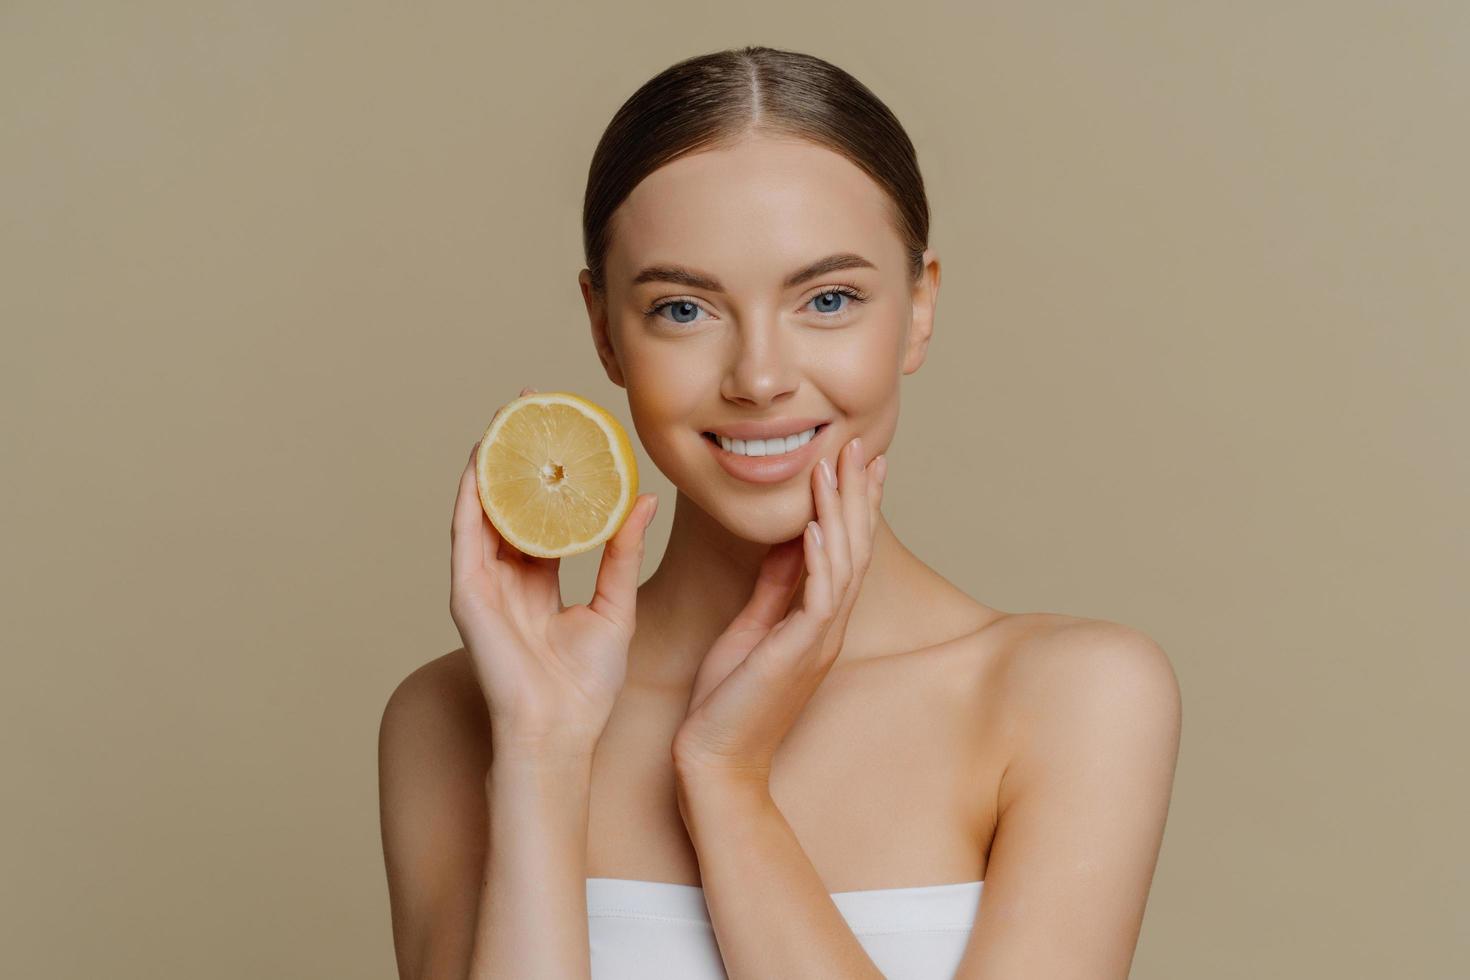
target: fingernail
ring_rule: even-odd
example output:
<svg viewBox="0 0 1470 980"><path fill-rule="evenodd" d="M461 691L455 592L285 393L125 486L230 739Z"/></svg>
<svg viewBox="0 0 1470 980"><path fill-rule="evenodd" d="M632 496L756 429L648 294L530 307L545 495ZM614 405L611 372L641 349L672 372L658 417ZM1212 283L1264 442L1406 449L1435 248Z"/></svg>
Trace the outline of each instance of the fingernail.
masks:
<svg viewBox="0 0 1470 980"><path fill-rule="evenodd" d="M861 459L862 448L861 437L855 437L852 441L852 445L851 452L854 458Z"/></svg>
<svg viewBox="0 0 1470 980"><path fill-rule="evenodd" d="M877 478L881 486L886 478L887 466L886 454L881 454L878 458L878 467Z"/></svg>
<svg viewBox="0 0 1470 980"><path fill-rule="evenodd" d="M820 461L820 466L823 478L827 482L828 486L834 489L836 488L836 481L833 469L826 457L822 457Z"/></svg>

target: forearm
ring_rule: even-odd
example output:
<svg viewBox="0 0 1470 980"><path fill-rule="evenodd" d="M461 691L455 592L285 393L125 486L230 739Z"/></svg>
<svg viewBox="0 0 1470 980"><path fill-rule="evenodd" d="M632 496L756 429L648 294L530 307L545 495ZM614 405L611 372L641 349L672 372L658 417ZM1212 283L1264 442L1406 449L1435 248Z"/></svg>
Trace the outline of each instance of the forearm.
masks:
<svg viewBox="0 0 1470 980"><path fill-rule="evenodd" d="M470 980L509 978L516 980L562 980L591 976L586 897L587 838L592 755L585 758L545 761L495 759L486 778L489 834L470 970Z"/></svg>
<svg viewBox="0 0 1470 980"><path fill-rule="evenodd" d="M834 902L790 826L765 787L681 778L678 782L679 804L698 856L704 896L728 976L733 980L782 976L810 978L883 978L881 973L861 945Z"/></svg>

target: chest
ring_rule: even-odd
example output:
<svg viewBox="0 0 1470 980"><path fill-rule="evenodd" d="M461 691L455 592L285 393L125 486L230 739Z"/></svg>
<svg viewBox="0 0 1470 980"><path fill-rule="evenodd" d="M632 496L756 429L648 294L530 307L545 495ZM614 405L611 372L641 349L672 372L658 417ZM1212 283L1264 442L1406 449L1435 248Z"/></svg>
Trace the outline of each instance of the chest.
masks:
<svg viewBox="0 0 1470 980"><path fill-rule="evenodd" d="M830 892L982 880L995 820L996 787L1003 765L999 752L988 748L977 664L959 647L881 658L833 669L803 711L772 761L771 794ZM678 808L669 748L684 711L683 697L627 686L615 706L594 758L589 807L588 876L699 885L699 862Z"/></svg>

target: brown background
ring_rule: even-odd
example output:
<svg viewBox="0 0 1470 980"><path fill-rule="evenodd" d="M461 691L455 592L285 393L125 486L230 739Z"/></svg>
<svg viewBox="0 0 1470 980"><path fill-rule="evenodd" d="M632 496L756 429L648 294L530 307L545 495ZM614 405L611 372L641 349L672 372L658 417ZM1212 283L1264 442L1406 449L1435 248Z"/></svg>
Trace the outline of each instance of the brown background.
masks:
<svg viewBox="0 0 1470 980"><path fill-rule="evenodd" d="M578 289L580 199L592 148L615 108L644 80L682 56L751 42L805 50L848 68L892 106L920 148L944 276L929 363L908 379L885 509L900 537L939 570L988 604L1112 619L1147 631L1170 652L1185 696L1183 742L1172 808L1133 973L1138 978L1467 976L1465 923L1467 494L1470 7L1462 3L726 4L70 3L0 4L0 385L5 442L3 856L0 922L6 974L29 977L390 977L394 974L376 800L376 729L386 697L408 670L459 645L447 608L449 511L465 455L496 407L526 385L582 391L631 421L595 358ZM643 575L661 554L673 490L642 455L644 484L664 497ZM589 598L597 552L565 562L568 602Z"/></svg>

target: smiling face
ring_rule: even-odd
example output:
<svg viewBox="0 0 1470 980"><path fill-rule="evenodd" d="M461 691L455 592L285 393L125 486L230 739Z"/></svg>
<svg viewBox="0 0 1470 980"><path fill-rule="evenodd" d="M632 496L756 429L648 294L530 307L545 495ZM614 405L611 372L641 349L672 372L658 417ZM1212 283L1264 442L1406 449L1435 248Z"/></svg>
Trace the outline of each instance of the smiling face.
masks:
<svg viewBox="0 0 1470 980"><path fill-rule="evenodd" d="M795 537L815 515L810 473L824 454L836 469L838 451L854 436L863 436L862 464L887 449L898 421L900 377L920 367L930 333L939 275L938 261L929 251L919 284L909 279L906 251L889 214L889 198L878 184L842 155L806 141L754 135L733 146L685 155L642 180L613 215L605 271L606 297L592 293L587 270L580 277L600 356L612 382L626 388L634 427L654 463L684 494L736 535L769 544ZM748 458L730 453L706 433L793 435L822 422L814 438L789 455Z"/></svg>

